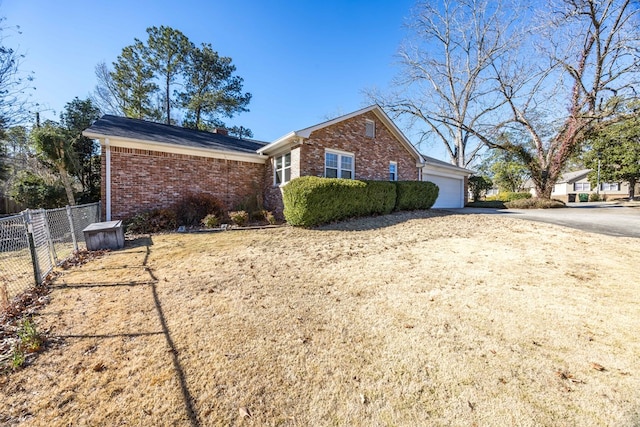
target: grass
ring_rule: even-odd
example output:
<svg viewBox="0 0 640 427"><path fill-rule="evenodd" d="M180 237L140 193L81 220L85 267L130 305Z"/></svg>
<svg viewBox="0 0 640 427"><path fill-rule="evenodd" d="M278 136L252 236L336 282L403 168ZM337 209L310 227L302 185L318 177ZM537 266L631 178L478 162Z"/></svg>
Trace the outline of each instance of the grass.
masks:
<svg viewBox="0 0 640 427"><path fill-rule="evenodd" d="M65 273L57 281L49 303L35 320L40 331L47 331L50 348L25 369L0 378L0 422L9 425L249 425L316 426L493 425L548 426L637 425L640 421L640 345L638 341L640 297L636 267L640 254L637 240L581 233L556 226L494 216L463 216L418 212L358 220L311 230L288 228L217 233L157 235Z"/></svg>

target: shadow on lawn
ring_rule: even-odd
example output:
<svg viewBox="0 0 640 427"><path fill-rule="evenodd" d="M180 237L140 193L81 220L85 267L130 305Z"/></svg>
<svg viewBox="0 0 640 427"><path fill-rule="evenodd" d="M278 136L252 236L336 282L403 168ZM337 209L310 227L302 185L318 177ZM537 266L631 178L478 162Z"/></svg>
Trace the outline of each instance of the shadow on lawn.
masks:
<svg viewBox="0 0 640 427"><path fill-rule="evenodd" d="M140 239L136 239L139 244L135 243L126 245L126 248L130 248L143 247L145 242L148 243L145 252L144 259L141 266L139 264L135 267L143 267L150 279L116 283L112 282L96 283L73 283L57 285L56 288L83 288L106 287L128 287L149 286L152 294L154 304L161 327L161 331L153 332L111 334L60 335L55 338L78 338L82 339L91 338L95 338L102 339L118 337L132 337L158 335L163 334L166 341L171 355L173 364L179 383L185 407L186 413L190 421L190 425L195 427L200 425L197 414L193 405L193 399L187 385L185 374L178 357L178 353L167 324L165 316L157 290L157 284L158 280L151 269L148 265L148 261L151 253L150 247L153 243L149 237Z"/></svg>
<svg viewBox="0 0 640 427"><path fill-rule="evenodd" d="M312 230L325 231L366 231L393 226L415 219L421 219L455 215L455 212L437 209L433 210L421 210L396 212L386 215L375 216L356 218L312 228Z"/></svg>

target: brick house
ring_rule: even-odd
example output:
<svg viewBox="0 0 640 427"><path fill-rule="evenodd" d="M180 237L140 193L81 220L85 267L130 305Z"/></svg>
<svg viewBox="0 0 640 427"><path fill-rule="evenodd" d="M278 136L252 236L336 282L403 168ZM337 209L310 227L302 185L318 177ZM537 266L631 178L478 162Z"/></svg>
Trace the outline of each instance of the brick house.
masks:
<svg viewBox="0 0 640 427"><path fill-rule="evenodd" d="M299 176L311 176L380 180L420 180L426 178L445 188L434 207L463 207L465 200L466 179L472 172L420 154L379 106L374 105L343 116L287 134L271 143L232 137L223 132L204 132L139 120L106 115L84 131L83 135L100 141L102 153L102 195L103 211L107 220L128 218L138 212L171 205L188 193L208 193L218 198L230 210L248 196L261 196L267 209L282 213L281 186ZM444 199L446 206L437 204Z"/></svg>

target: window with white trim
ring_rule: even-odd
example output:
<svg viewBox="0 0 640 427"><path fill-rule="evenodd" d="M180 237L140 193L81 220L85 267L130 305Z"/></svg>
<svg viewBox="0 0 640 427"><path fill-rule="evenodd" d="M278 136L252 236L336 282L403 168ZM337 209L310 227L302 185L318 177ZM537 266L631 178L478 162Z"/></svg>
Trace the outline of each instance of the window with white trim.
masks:
<svg viewBox="0 0 640 427"><path fill-rule="evenodd" d="M601 183L601 190L604 191L619 191L620 189L620 184L618 183Z"/></svg>
<svg viewBox="0 0 640 427"><path fill-rule="evenodd" d="M375 122L372 120L366 119L365 126L365 133L366 137L373 138L375 138Z"/></svg>
<svg viewBox="0 0 640 427"><path fill-rule="evenodd" d="M589 182L575 182L574 185L574 191L589 191L591 190Z"/></svg>
<svg viewBox="0 0 640 427"><path fill-rule="evenodd" d="M389 164L389 180L392 181L397 181L398 179L397 166L397 162L391 161Z"/></svg>
<svg viewBox="0 0 640 427"><path fill-rule="evenodd" d="M325 156L325 177L330 178L337 178L354 179L354 156L350 154L326 151Z"/></svg>
<svg viewBox="0 0 640 427"><path fill-rule="evenodd" d="M275 157L274 162L274 185L279 185L284 184L290 181L291 177L291 153L287 153L280 156Z"/></svg>

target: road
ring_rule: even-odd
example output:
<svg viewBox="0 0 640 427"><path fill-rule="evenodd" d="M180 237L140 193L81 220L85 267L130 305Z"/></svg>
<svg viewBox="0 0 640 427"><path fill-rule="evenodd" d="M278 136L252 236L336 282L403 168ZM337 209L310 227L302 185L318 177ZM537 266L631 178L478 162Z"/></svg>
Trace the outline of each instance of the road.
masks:
<svg viewBox="0 0 640 427"><path fill-rule="evenodd" d="M550 223L591 232L613 236L640 238L640 205L626 205L608 202L600 202L596 203L569 203L565 209L533 209L527 210L513 209L474 208L448 209L448 211L459 214L489 214L504 215L520 219Z"/></svg>

